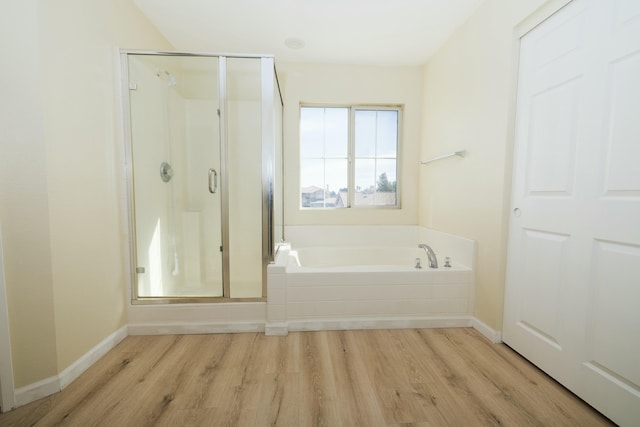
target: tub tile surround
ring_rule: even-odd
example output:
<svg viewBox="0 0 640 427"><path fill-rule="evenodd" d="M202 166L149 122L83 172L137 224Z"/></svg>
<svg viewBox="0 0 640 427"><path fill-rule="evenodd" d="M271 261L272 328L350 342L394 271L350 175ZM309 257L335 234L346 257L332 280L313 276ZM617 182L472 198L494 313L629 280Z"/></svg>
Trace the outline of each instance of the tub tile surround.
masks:
<svg viewBox="0 0 640 427"><path fill-rule="evenodd" d="M266 335L279 336L287 335L289 330L287 320L287 281L286 268L289 261L289 255L291 247L288 243L284 243L279 246L275 261L268 266L267 279L267 309L265 326L264 330Z"/></svg>
<svg viewBox="0 0 640 427"><path fill-rule="evenodd" d="M267 289L267 319L264 330L267 335L285 335L290 331L346 329L449 327L475 327L493 342L499 342L499 334L473 317L473 307L475 272L475 241L417 226L288 226L285 231L287 242L280 246L275 263L269 266ZM314 248L352 248L359 250L386 248L391 251L417 247L419 243L425 243L433 248L441 268L433 271L427 267L426 254L421 255L423 270L414 269L410 266L402 271L389 271L385 269L369 271L349 271L348 266L335 271L298 265L297 249ZM445 257L451 257L452 269L442 269Z"/></svg>

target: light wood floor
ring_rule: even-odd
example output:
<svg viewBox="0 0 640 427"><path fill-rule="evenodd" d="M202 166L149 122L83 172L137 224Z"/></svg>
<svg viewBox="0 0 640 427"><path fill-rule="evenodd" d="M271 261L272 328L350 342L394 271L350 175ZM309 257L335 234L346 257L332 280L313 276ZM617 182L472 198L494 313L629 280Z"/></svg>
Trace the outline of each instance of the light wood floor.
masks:
<svg viewBox="0 0 640 427"><path fill-rule="evenodd" d="M292 333L286 337L267 337L260 333L168 336L132 336L127 338L63 391L0 416L0 426L62 425L79 426L193 426L226 425L256 426L269 425L296 426L408 426L611 426L609 421L507 347L490 343L471 328L452 329L427 329L339 331Z"/></svg>

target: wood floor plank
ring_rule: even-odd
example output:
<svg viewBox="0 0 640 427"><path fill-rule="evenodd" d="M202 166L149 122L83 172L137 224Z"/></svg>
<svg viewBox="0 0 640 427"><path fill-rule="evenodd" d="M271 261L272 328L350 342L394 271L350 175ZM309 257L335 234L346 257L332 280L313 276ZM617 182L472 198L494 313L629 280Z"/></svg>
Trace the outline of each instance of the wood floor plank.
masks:
<svg viewBox="0 0 640 427"><path fill-rule="evenodd" d="M216 400L209 402L221 410L221 417L229 421L229 425L251 425L255 415L255 411L258 405L260 376L259 371L265 369L260 363L261 352L260 339L262 335L256 334L241 334L238 340L234 340L222 361L221 367L224 371L226 380Z"/></svg>
<svg viewBox="0 0 640 427"><path fill-rule="evenodd" d="M490 426L494 425L567 426L609 426L613 424L505 345L490 343L472 328L424 329L300 332L283 337L268 337L258 333L172 336L128 337L61 392L0 416L0 426L320 426Z"/></svg>
<svg viewBox="0 0 640 427"><path fill-rule="evenodd" d="M294 347L293 340L294 336L288 337L270 337L263 340L262 358L258 364L264 366L264 371L260 386L258 404L256 415L255 425L277 426L299 425L299 406L297 405L299 392L299 374L292 371L291 365L293 354L290 349Z"/></svg>
<svg viewBox="0 0 640 427"><path fill-rule="evenodd" d="M344 425L355 426L382 426L384 418L376 397L374 388L366 369L361 362L363 357L356 338L357 332L351 331L339 331L328 335L328 339L332 361L334 380L337 396L340 402L341 413L340 417Z"/></svg>
<svg viewBox="0 0 640 427"><path fill-rule="evenodd" d="M403 331L374 330L358 335L363 341L361 346L368 349L364 358L365 365L369 367L368 372L375 387L379 404L383 411L384 419L387 424L397 424L421 422L426 420L427 414L423 406L421 397L415 392L411 384L412 379L411 373L404 368L402 361L406 354L399 345L395 337Z"/></svg>
<svg viewBox="0 0 640 427"><path fill-rule="evenodd" d="M216 389L213 385L218 381L223 370L220 364L232 340L232 334L220 334L218 335L191 335L185 338L185 343L192 349L187 356L192 364L190 369L185 370L181 380L181 388L184 392L177 392L172 404L175 408L190 409L207 408L208 402L215 402L216 396L212 395ZM181 360L177 360L175 364L180 364Z"/></svg>
<svg viewBox="0 0 640 427"><path fill-rule="evenodd" d="M434 425L459 424L465 420L461 415L465 412L460 410L455 404L454 397L439 376L428 348L424 348L424 342L417 337L414 330L406 330L399 334L397 344L403 356L399 362L403 365L409 376L412 389L419 401L426 416Z"/></svg>
<svg viewBox="0 0 640 427"><path fill-rule="evenodd" d="M312 332L303 334L301 338L302 351L300 365L300 386L301 404L299 416L302 425L332 426L342 426L339 416L338 402L332 372L331 359L326 340L327 332L321 332Z"/></svg>

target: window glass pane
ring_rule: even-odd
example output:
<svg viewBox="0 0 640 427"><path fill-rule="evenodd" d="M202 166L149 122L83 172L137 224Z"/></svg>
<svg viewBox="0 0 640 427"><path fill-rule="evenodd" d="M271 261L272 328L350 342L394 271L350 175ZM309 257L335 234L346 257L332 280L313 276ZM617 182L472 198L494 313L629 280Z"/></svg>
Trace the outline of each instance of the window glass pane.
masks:
<svg viewBox="0 0 640 427"><path fill-rule="evenodd" d="M355 180L356 202L358 198L358 193L364 194L369 193L374 193L375 191L376 178L375 163L375 159L356 159L355 164Z"/></svg>
<svg viewBox="0 0 640 427"><path fill-rule="evenodd" d="M377 177L376 186L376 190L375 205L380 206L388 205L392 206L396 205L397 193L396 164L396 160L381 159L377 161L376 168Z"/></svg>
<svg viewBox="0 0 640 427"><path fill-rule="evenodd" d="M378 159L376 166L376 171L377 175L376 180L376 187L377 191L381 192L385 192L396 191L396 164L395 160Z"/></svg>
<svg viewBox="0 0 640 427"><path fill-rule="evenodd" d="M398 111L377 111L377 157L396 157L397 147L398 117Z"/></svg>
<svg viewBox="0 0 640 427"><path fill-rule="evenodd" d="M325 207L347 207L347 199L343 199L344 204L340 204L338 199L340 191L344 191L346 197L346 192L348 185L348 164L347 159L327 159L325 169L326 173L325 186Z"/></svg>
<svg viewBox="0 0 640 427"><path fill-rule="evenodd" d="M346 108L325 108L325 157L332 157L347 158L348 152L348 144L349 130L348 126L349 118L349 110Z"/></svg>
<svg viewBox="0 0 640 427"><path fill-rule="evenodd" d="M346 158L348 153L349 119L349 108L330 108L302 107L301 112L300 135L301 157L306 158L335 157Z"/></svg>
<svg viewBox="0 0 640 427"><path fill-rule="evenodd" d="M300 181L301 187L307 187L314 186L324 188L324 159L301 159L301 170Z"/></svg>
<svg viewBox="0 0 640 427"><path fill-rule="evenodd" d="M395 191L396 173L396 160L386 159L378 159L376 163L377 183L382 182L386 178L392 187L383 185L384 186L377 185L378 191L388 191L386 190L380 190L381 187L386 189L393 188ZM381 176L384 174L384 177Z"/></svg>
<svg viewBox="0 0 640 427"><path fill-rule="evenodd" d="M360 110L355 111L355 157L375 157L376 143L376 111Z"/></svg>
<svg viewBox="0 0 640 427"><path fill-rule="evenodd" d="M356 190L354 201L354 206L395 206L397 202L396 160L391 160L356 159L355 172Z"/></svg>
<svg viewBox="0 0 640 427"><path fill-rule="evenodd" d="M320 158L324 156L324 141L325 137L324 122L324 108L313 108L303 107L300 112L300 142L301 158Z"/></svg>
<svg viewBox="0 0 640 427"><path fill-rule="evenodd" d="M346 197L348 169L348 164L346 159L301 159L301 206L318 208L329 207L335 207L340 191L343 190ZM340 207L346 207L346 202L345 205Z"/></svg>
<svg viewBox="0 0 640 427"><path fill-rule="evenodd" d="M324 159L301 159L301 207L311 207L313 204L324 200Z"/></svg>

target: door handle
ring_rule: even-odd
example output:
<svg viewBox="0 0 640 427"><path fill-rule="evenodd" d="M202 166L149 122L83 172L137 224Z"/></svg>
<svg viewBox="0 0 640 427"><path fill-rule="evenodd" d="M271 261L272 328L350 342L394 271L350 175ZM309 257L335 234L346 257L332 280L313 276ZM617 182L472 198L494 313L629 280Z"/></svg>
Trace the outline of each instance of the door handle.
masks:
<svg viewBox="0 0 640 427"><path fill-rule="evenodd" d="M208 170L208 187L209 191L211 194L215 194L217 190L218 184L217 173L215 169L212 168Z"/></svg>

